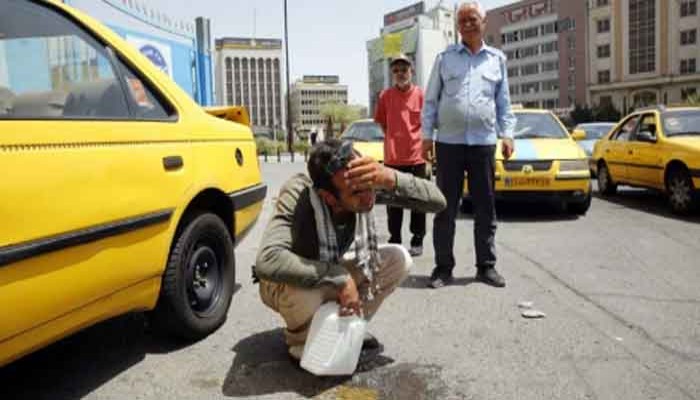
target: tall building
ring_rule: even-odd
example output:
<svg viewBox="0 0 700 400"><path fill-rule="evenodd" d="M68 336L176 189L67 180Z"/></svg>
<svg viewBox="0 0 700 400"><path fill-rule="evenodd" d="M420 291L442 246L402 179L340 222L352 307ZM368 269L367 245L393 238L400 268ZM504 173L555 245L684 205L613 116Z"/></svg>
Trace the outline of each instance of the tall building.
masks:
<svg viewBox="0 0 700 400"><path fill-rule="evenodd" d="M415 69L413 79L414 83L422 88L426 87L436 56L449 45L455 43L455 25L454 10L440 3L426 11L425 2L421 1L412 5L384 15L384 25L380 32L380 36L367 42L369 77L369 114L373 115L377 100L381 91L392 84L389 64L393 56L400 52L405 54L412 59Z"/></svg>
<svg viewBox="0 0 700 400"><path fill-rule="evenodd" d="M512 103L521 103L525 106L552 109L563 114L576 104L586 105L586 0L524 0L488 11L487 16L486 42L491 45L500 48L507 56L509 86Z"/></svg>
<svg viewBox="0 0 700 400"><path fill-rule="evenodd" d="M286 130L286 116L284 96L282 85L282 66L283 60L282 41L278 39L237 38L227 37L215 40L215 79L217 102L222 105L244 105L248 111L255 134L271 137L278 135L282 138Z"/></svg>
<svg viewBox="0 0 700 400"><path fill-rule="evenodd" d="M700 14L698 10L698 0L589 0L589 74L590 104L612 103L616 108L624 113L638 106L661 103L668 104L684 101L688 95L700 93L700 43L697 36L700 25Z"/></svg>
<svg viewBox="0 0 700 400"><path fill-rule="evenodd" d="M306 137L312 132L317 131L319 140L325 137L326 121L321 114L321 109L324 104L331 103L348 104L348 89L346 85L339 84L339 77L334 75L316 75L314 76L303 76L302 80L298 80L291 86L290 99L292 126L296 134L302 137Z"/></svg>

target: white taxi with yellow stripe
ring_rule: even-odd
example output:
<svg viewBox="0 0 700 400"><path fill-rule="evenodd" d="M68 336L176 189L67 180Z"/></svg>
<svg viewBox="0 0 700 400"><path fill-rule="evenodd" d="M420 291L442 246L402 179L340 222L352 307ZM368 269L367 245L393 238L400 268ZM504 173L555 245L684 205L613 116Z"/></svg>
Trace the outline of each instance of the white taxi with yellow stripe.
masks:
<svg viewBox="0 0 700 400"><path fill-rule="evenodd" d="M517 119L514 134L515 150L510 160L503 160L500 140L496 150L496 169L495 173L496 195L498 199L511 198L526 200L554 200L560 202L568 212L578 215L584 215L590 207L591 199L590 173L585 153L569 134L557 117L547 110L531 109L518 109L514 107L513 111ZM468 208L470 201L467 181L469 176L465 176L463 205Z"/></svg>

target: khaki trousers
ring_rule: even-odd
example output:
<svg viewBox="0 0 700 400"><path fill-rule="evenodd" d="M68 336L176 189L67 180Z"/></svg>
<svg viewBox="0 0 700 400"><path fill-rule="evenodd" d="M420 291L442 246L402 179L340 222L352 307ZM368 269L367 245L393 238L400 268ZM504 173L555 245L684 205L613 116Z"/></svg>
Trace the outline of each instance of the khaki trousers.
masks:
<svg viewBox="0 0 700 400"><path fill-rule="evenodd" d="M329 284L316 288L306 288L283 283L278 283L261 280L259 289L261 298L264 304L281 315L286 324L285 334L286 342L289 347L304 345L313 315L324 302L337 301L337 289ZM374 281L379 283L381 290L371 301L363 303L363 312L366 320L370 320L386 297L390 295L407 276L412 263L412 258L403 246L391 244L384 244L377 247L383 263ZM342 263L358 284L358 288L368 283L357 266L353 251L344 254Z"/></svg>

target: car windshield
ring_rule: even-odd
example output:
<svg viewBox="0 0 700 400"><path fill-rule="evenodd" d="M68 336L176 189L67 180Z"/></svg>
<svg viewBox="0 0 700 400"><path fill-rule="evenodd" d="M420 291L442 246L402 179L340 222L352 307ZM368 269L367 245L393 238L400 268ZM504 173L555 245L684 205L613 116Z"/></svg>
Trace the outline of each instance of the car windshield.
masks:
<svg viewBox="0 0 700 400"><path fill-rule="evenodd" d="M384 134L379 124L369 121L367 122L360 122L354 123L342 134L341 138L355 141L366 142L374 142L378 141L380 142L384 140Z"/></svg>
<svg viewBox="0 0 700 400"><path fill-rule="evenodd" d="M557 121L554 116L548 113L516 113L517 122L514 131L514 139L520 139L543 138L568 138L567 132Z"/></svg>
<svg viewBox="0 0 700 400"><path fill-rule="evenodd" d="M600 138L611 130L616 124L611 123L609 124L600 124L580 125L575 129L582 129L586 134L585 140L594 140Z"/></svg>
<svg viewBox="0 0 700 400"><path fill-rule="evenodd" d="M661 114L661 117L665 134L670 137L677 136L700 135L700 107L699 109L689 110L668 111Z"/></svg>

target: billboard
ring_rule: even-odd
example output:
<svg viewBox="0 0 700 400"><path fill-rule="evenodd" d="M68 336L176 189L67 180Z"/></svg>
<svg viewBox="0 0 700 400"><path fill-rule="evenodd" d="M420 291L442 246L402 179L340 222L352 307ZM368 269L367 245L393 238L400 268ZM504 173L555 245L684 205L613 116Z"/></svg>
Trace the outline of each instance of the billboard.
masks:
<svg viewBox="0 0 700 400"><path fill-rule="evenodd" d="M216 49L228 48L229 49L257 49L255 50L266 49L276 50L282 48L282 40L278 39L268 39L234 38L226 37L228 38L217 39L215 43Z"/></svg>
<svg viewBox="0 0 700 400"><path fill-rule="evenodd" d="M390 13L384 15L384 26L387 26L397 22L423 14L425 9L424 2L422 1L401 9L394 12Z"/></svg>
<svg viewBox="0 0 700 400"><path fill-rule="evenodd" d="M335 75L303 75L303 83L316 83L335 84L339 83L339 76Z"/></svg>
<svg viewBox="0 0 700 400"><path fill-rule="evenodd" d="M127 35L126 40L133 45L156 66L172 78L173 77L172 60L171 49L169 45L160 42L131 35Z"/></svg>

